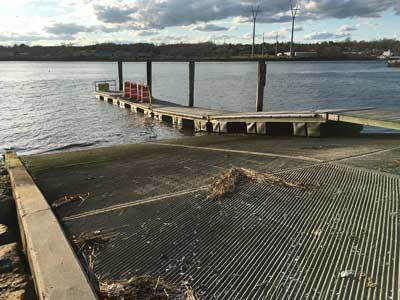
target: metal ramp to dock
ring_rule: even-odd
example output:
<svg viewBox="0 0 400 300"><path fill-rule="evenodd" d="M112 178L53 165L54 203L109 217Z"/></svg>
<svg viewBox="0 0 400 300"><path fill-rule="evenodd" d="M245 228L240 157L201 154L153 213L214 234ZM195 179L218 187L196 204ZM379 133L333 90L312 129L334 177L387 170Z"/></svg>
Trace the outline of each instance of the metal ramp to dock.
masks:
<svg viewBox="0 0 400 300"><path fill-rule="evenodd" d="M400 111L391 111L379 109L372 108L368 110L351 110L334 113L329 114L328 119L329 121L342 122L346 122L356 124L378 127L396 130L400 130Z"/></svg>
<svg viewBox="0 0 400 300"><path fill-rule="evenodd" d="M242 133L268 135L287 135L317 137L336 135L352 135L360 133L365 125L395 130L400 130L400 111L386 111L381 109L371 108L333 109L306 111L247 112L241 113L196 107L191 107L174 104L165 101L154 99L152 103L141 103L123 97L121 92L96 92L96 98L133 111L143 113L158 120L167 122L179 128L190 128L197 132L232 133Z"/></svg>

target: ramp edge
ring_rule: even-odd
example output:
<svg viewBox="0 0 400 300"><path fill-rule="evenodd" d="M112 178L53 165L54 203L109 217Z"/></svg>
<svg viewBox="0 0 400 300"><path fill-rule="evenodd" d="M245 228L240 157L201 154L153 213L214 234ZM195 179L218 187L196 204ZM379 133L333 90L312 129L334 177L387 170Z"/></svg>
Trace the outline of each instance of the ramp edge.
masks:
<svg viewBox="0 0 400 300"><path fill-rule="evenodd" d="M97 296L84 271L74 251L68 241L59 223L49 205L18 157L15 152L6 152L5 157L6 166L9 173L13 194L15 201L22 242L30 267L34 281L37 294L40 300L96 300Z"/></svg>

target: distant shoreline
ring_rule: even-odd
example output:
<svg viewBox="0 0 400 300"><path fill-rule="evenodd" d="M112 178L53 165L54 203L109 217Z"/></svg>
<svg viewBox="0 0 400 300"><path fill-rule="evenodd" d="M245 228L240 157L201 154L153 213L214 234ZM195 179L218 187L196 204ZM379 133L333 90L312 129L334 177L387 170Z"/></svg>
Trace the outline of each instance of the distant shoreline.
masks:
<svg viewBox="0 0 400 300"><path fill-rule="evenodd" d="M347 61L386 61L381 59L368 57L336 58L268 58L263 58L260 57L256 58L173 58L169 59L151 58L93 58L95 59L88 58L76 59L78 58L64 59L50 58L46 59L40 58L18 58L14 59L4 58L0 58L0 61L5 62L73 62L115 62L119 61L130 62L144 62L148 61L159 62L187 62L191 61L202 62L256 62L262 60L273 62L318 62Z"/></svg>

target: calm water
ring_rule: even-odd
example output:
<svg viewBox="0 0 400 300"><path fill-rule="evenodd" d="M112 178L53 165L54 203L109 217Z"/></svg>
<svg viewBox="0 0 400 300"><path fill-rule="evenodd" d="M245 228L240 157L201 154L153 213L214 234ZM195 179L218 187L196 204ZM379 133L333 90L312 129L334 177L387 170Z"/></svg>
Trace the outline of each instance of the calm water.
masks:
<svg viewBox="0 0 400 300"><path fill-rule="evenodd" d="M117 63L61 62L0 62L0 153L10 147L22 154L39 153L51 151L92 147L126 143L135 143L158 139L178 137L186 134L164 124L95 100L93 82L97 80L117 79ZM298 63L268 63L268 70L265 107L269 110L334 108L369 106L400 109L400 69L387 68L384 62L300 62ZM257 65L253 63L197 63L196 68L196 76L195 105L204 107L240 111L253 111L255 106L256 76ZM186 105L188 96L188 65L183 63L155 63L153 67L153 80L155 97ZM124 79L137 82L145 82L145 63L124 63Z"/></svg>

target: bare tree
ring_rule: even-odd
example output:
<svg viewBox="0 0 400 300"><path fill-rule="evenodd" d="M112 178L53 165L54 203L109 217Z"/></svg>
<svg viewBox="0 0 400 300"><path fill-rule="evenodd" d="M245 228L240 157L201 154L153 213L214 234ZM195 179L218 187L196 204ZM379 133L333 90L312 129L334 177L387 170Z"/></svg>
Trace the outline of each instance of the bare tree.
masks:
<svg viewBox="0 0 400 300"><path fill-rule="evenodd" d="M297 5L293 5L293 3L291 0L290 7L292 19L292 26L291 37L290 52L290 56L293 57L294 57L294 38L295 20L300 9L300 7L296 4Z"/></svg>

